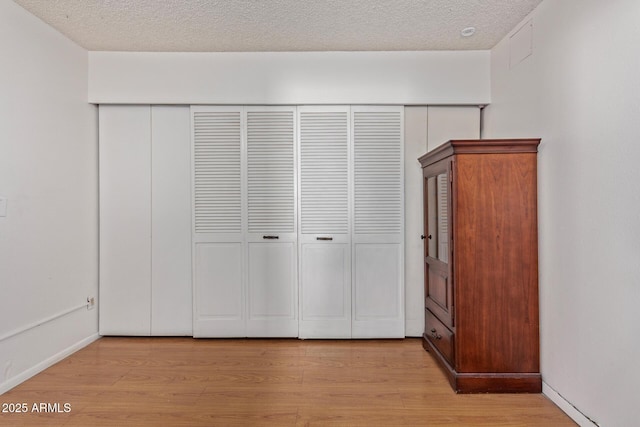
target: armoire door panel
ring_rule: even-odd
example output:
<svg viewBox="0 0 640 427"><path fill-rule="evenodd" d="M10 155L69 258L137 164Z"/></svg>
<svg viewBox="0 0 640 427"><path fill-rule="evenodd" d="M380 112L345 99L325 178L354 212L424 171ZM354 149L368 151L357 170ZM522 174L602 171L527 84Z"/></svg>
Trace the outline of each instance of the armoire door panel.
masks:
<svg viewBox="0 0 640 427"><path fill-rule="evenodd" d="M425 281L425 285L426 298L425 300L426 308L430 309L441 321L450 327L454 327L453 306L453 294L452 283L449 276L450 272L449 265L435 259L427 258L425 265L426 276Z"/></svg>
<svg viewBox="0 0 640 427"><path fill-rule="evenodd" d="M429 292L427 297L434 301L435 303L444 309L448 309L449 303L447 296L447 277L436 270L430 267L428 274L429 286Z"/></svg>
<svg viewBox="0 0 640 427"><path fill-rule="evenodd" d="M244 296L242 288L243 267L242 258L242 245L239 241L235 243L195 243L195 293L194 297L195 307L194 336L210 336L245 337L245 327L243 311L243 302Z"/></svg>
<svg viewBox="0 0 640 427"><path fill-rule="evenodd" d="M424 190L424 225L425 235L424 270L426 274L424 282L426 295L425 304L427 308L449 327L454 327L453 298L453 278L450 261L450 241L452 236L449 232L451 216L452 197L451 184L451 159L444 159L425 168L423 176Z"/></svg>
<svg viewBox="0 0 640 427"><path fill-rule="evenodd" d="M350 243L322 243L302 243L301 248L301 257L300 338L351 338L351 294Z"/></svg>

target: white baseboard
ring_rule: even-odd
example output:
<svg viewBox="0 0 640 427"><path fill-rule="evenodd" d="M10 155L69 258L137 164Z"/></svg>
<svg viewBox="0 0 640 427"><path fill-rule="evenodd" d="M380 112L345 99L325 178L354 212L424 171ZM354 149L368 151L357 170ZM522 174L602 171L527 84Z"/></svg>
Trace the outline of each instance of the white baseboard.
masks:
<svg viewBox="0 0 640 427"><path fill-rule="evenodd" d="M587 417L561 395L548 385L547 383L543 382L542 387L542 393L554 403L574 421L582 427L590 427L597 426L599 425Z"/></svg>
<svg viewBox="0 0 640 427"><path fill-rule="evenodd" d="M70 346L45 360L0 384L0 395L39 373L77 351L85 347L100 338L100 334L96 333Z"/></svg>

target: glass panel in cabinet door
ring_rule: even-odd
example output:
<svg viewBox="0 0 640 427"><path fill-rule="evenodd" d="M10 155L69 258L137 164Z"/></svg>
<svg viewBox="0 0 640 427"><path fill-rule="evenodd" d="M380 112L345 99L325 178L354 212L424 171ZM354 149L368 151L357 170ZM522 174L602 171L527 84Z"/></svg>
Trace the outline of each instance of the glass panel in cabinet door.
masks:
<svg viewBox="0 0 640 427"><path fill-rule="evenodd" d="M437 184L435 175L426 179L427 199L426 201L427 219L426 223L427 251L427 257L438 258L437 231L438 218L437 195Z"/></svg>
<svg viewBox="0 0 640 427"><path fill-rule="evenodd" d="M446 172L438 175L436 179L437 192L437 237L435 236L437 248L437 258L443 262L448 264L449 244L448 217L448 178Z"/></svg>

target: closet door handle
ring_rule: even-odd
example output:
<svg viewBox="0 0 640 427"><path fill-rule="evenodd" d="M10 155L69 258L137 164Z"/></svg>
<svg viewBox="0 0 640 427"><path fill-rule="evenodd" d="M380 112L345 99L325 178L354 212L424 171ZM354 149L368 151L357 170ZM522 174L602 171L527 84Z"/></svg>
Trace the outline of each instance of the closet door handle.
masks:
<svg viewBox="0 0 640 427"><path fill-rule="evenodd" d="M334 239L331 237L317 237L316 240L323 241L331 241Z"/></svg>
<svg viewBox="0 0 640 427"><path fill-rule="evenodd" d="M275 235L276 236L272 235L265 235L264 234L263 239L279 239L279 236Z"/></svg>

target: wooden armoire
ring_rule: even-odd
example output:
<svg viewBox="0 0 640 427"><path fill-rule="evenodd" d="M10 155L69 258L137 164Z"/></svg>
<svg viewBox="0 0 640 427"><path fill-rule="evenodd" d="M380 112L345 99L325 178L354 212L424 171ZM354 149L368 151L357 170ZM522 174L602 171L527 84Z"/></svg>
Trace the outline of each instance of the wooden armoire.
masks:
<svg viewBox="0 0 640 427"><path fill-rule="evenodd" d="M488 139L484 140L452 140L420 157L424 182L425 324L422 346L435 357L444 370L454 390L461 393L501 392L541 392L541 377L539 371L538 249L537 232L537 149L540 139Z"/></svg>

